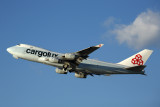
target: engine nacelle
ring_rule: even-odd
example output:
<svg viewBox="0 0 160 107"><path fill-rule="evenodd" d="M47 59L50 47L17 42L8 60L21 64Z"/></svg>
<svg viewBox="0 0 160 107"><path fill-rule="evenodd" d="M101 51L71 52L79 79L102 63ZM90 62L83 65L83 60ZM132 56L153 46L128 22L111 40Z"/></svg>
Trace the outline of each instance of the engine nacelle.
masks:
<svg viewBox="0 0 160 107"><path fill-rule="evenodd" d="M88 76L86 75L85 74L80 72L81 73L75 73L75 77L80 78L86 78Z"/></svg>
<svg viewBox="0 0 160 107"><path fill-rule="evenodd" d="M66 58L64 59L73 60L75 59L75 55L73 54L67 53L63 56Z"/></svg>
<svg viewBox="0 0 160 107"><path fill-rule="evenodd" d="M67 74L67 72L61 69L57 68L56 67L56 71L55 69L56 73L63 74Z"/></svg>
<svg viewBox="0 0 160 107"><path fill-rule="evenodd" d="M59 61L59 59L55 58L49 58L49 62L54 63L58 63Z"/></svg>

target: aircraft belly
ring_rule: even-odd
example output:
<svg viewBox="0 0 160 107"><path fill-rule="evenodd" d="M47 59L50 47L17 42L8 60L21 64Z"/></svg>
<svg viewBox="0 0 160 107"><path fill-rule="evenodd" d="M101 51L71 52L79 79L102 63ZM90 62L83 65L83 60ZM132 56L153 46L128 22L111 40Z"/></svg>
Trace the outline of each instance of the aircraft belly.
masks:
<svg viewBox="0 0 160 107"><path fill-rule="evenodd" d="M127 72L127 70L120 68L111 67L98 65L86 64L80 64L78 68L85 70L86 70L91 73L96 74L127 74L130 72Z"/></svg>
<svg viewBox="0 0 160 107"><path fill-rule="evenodd" d="M86 70L91 73L96 74L106 74L107 72L106 73L107 69L100 69L97 65L85 64L80 64L78 68L85 70Z"/></svg>

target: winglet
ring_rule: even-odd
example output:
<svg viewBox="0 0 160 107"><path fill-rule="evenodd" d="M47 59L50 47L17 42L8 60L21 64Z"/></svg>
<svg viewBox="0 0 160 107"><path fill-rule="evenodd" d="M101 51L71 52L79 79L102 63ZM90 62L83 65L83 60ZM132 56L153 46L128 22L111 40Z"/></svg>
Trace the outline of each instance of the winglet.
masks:
<svg viewBox="0 0 160 107"><path fill-rule="evenodd" d="M96 45L95 47L99 47L99 48L103 46L105 44L98 44L100 45Z"/></svg>

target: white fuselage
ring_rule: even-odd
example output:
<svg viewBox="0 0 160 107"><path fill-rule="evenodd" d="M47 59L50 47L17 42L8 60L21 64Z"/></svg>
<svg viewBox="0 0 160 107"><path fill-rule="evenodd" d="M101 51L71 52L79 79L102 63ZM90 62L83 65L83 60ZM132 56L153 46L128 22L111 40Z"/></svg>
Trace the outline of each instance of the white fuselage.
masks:
<svg viewBox="0 0 160 107"><path fill-rule="evenodd" d="M65 54L50 51L45 49L29 45L21 44L22 45L18 45L8 48L7 47L7 51L12 54L15 58L21 58L27 60L32 61L49 65L59 68L63 68L63 63L59 62L53 62L48 60L53 59L61 59L62 55L64 55ZM109 63L95 60L91 59L85 59L76 67L76 71L91 73L99 75L102 74L142 74L142 72L137 72L131 71L124 69L126 66L114 63Z"/></svg>

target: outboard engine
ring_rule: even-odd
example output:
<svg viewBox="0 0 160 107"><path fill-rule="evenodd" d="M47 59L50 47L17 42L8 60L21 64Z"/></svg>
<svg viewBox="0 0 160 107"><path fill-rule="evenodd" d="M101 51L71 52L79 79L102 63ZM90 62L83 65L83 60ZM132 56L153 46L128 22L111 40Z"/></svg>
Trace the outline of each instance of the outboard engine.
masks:
<svg viewBox="0 0 160 107"><path fill-rule="evenodd" d="M87 75L81 72L79 73L75 73L75 77L80 78L86 78L87 76Z"/></svg>
<svg viewBox="0 0 160 107"><path fill-rule="evenodd" d="M62 69L56 68L56 71L55 69L56 73L63 74L67 74L67 72Z"/></svg>

